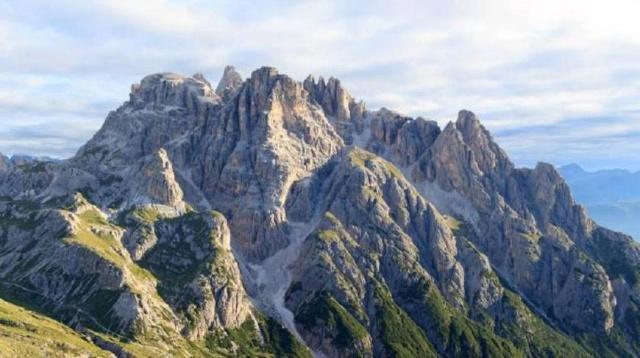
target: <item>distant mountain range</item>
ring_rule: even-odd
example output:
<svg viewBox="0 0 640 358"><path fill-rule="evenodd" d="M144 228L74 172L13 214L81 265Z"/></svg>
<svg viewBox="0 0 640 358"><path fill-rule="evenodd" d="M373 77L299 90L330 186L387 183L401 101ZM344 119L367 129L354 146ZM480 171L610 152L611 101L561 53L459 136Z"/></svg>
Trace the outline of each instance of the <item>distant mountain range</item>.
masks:
<svg viewBox="0 0 640 358"><path fill-rule="evenodd" d="M569 185L577 202L585 206L592 217L601 224L616 230L632 235L636 240L640 239L640 172L631 172L627 170L619 169L601 170L593 172L586 171L576 163L560 167L559 171Z"/></svg>
<svg viewBox="0 0 640 358"><path fill-rule="evenodd" d="M53 158L46 156L33 156L20 154L16 154L11 156L7 156L1 153L0 154L0 168L7 168L10 166L16 166L25 164L29 164L35 162L49 162L58 163L62 161L59 159Z"/></svg>

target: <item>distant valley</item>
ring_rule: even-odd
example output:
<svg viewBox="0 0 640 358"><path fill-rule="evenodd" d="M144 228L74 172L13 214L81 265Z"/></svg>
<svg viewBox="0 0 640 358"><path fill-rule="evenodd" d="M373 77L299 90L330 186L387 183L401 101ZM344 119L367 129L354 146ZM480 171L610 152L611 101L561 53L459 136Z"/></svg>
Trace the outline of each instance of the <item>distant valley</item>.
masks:
<svg viewBox="0 0 640 358"><path fill-rule="evenodd" d="M585 170L577 164L571 164L559 168L560 172L570 187L577 202L585 206L591 216L600 224L633 236L636 240L640 240L640 172L631 172L627 170L619 169L602 170L591 172Z"/></svg>

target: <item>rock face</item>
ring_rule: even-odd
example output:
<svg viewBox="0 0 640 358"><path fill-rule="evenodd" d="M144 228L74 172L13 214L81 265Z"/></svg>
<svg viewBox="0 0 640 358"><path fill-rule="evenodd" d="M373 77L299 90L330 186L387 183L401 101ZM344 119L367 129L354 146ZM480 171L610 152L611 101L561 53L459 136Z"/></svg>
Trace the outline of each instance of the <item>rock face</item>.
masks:
<svg viewBox="0 0 640 358"><path fill-rule="evenodd" d="M286 245L286 217L283 207L288 190L292 183L306 176L338 152L343 143L320 109L308 100L307 95L300 84L278 73L275 69L266 67L255 71L239 91L236 104L225 106L219 117L209 118L203 125L203 134L196 139L198 147L204 149L196 155L183 154L192 159L186 165L189 175L215 209L230 217L231 232L250 260L264 258ZM179 148L190 152L192 148Z"/></svg>
<svg viewBox="0 0 640 358"><path fill-rule="evenodd" d="M157 243L141 258L141 265L148 268L161 280L160 287L163 297L189 322L183 329L183 335L196 340L205 337L210 330L227 327L238 327L252 315L251 305L244 290L237 264L231 252L229 227L221 214L214 212L201 214L191 213L171 220L161 221L156 224Z"/></svg>
<svg viewBox="0 0 640 358"><path fill-rule="evenodd" d="M228 356L323 356L330 357L445 356L449 357L580 356L640 356L640 247L629 237L598 226L572 198L569 188L551 165L541 163L532 169L516 168L472 112L464 110L442 129L433 121L405 116L386 109L371 111L353 98L335 78L298 82L266 66L255 71L245 80L229 65L215 90L203 75L153 74L132 87L129 100L109 114L101 130L69 160L11 162L0 156L0 297L35 307L79 331L92 335L95 343L119 355Z"/></svg>
<svg viewBox="0 0 640 358"><path fill-rule="evenodd" d="M311 75L303 83L304 88L315 102L319 104L328 118L330 118L334 126L347 142L351 143L353 139L351 132L362 128L362 122L366 109L363 101L356 102L353 98L342 86L339 80L332 77L326 82L321 76L317 83Z"/></svg>
<svg viewBox="0 0 640 358"><path fill-rule="evenodd" d="M137 174L127 185L130 190L130 196L132 203L140 202L159 203L165 205L177 207L181 205L183 197L183 192L176 180L173 167L168 157L167 153L163 148L145 158L137 170Z"/></svg>
<svg viewBox="0 0 640 358"><path fill-rule="evenodd" d="M235 69L233 66L226 66L223 75L216 88L215 93L226 102L234 97L243 85L243 80L241 76Z"/></svg>
<svg viewBox="0 0 640 358"><path fill-rule="evenodd" d="M1 153L0 154L0 172L6 172L11 164L10 162L10 158Z"/></svg>

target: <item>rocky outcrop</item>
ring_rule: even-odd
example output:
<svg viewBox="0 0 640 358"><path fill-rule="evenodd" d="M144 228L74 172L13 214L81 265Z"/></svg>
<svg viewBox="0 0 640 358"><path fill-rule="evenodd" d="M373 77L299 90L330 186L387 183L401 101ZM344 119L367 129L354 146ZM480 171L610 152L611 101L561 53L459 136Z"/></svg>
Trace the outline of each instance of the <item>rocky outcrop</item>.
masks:
<svg viewBox="0 0 640 358"><path fill-rule="evenodd" d="M238 266L231 251L229 229L223 216L216 212L200 214L191 213L172 219L155 222L156 242L141 259L142 266L149 268L161 281L160 287L164 297L184 320L183 334L194 340L201 339L213 330L238 327L251 317L253 309L244 290Z"/></svg>
<svg viewBox="0 0 640 358"><path fill-rule="evenodd" d="M210 83L201 75L195 75L195 77L186 77L171 73L162 73L148 76L142 79L141 84L135 84L131 86L130 102L135 108L148 107L162 108L179 107L201 114L207 108L202 103L210 103L215 104L220 100L211 87Z"/></svg>
<svg viewBox="0 0 640 358"><path fill-rule="evenodd" d="M47 209L32 211L33 206L11 201L5 203L4 217L12 217L8 222L4 222L2 235L4 244L0 261L0 272L5 292L12 292L21 299L54 312L61 319L73 324L79 324L99 330L133 336L141 330L159 330L176 325L167 305L147 293L153 289L152 282L147 282L133 269L131 260L119 242L122 230L108 223L102 213L77 194L72 201L64 206L70 205L71 210Z"/></svg>
<svg viewBox="0 0 640 358"><path fill-rule="evenodd" d="M582 241L589 236L593 225L582 209L573 202L566 185L551 165L541 164L531 171L516 169L473 114L462 110L457 122L449 124L416 165L413 175L415 181L425 180L446 192L459 194L469 202L474 212L470 213L463 210L456 213L472 223L480 237L476 243L488 255L494 266L533 301L550 311L572 330L585 331L595 330L609 331L613 324L613 310L615 300L609 279L598 263L586 258ZM549 271L556 261L564 262L566 269ZM571 305L563 295L569 292ZM584 275L590 277L589 282L583 279ZM591 307L585 315L586 304ZM581 303L577 304L577 296Z"/></svg>
<svg viewBox="0 0 640 358"><path fill-rule="evenodd" d="M342 86L340 80L332 77L325 82L324 78L320 77L317 83L311 75L303 81L303 86L313 100L321 106L325 114L332 122L337 130L347 143L353 142L353 131L361 132L363 124L363 120L366 111L364 101L357 102Z"/></svg>
<svg viewBox="0 0 640 358"><path fill-rule="evenodd" d="M176 180L172 164L168 157L167 153L164 149L160 149L159 151L144 158L140 166L136 171L136 175L131 177L131 181L127 185L130 192L130 202L134 204L143 203L157 203L169 206L178 207L182 206L183 192Z"/></svg>
<svg viewBox="0 0 640 358"><path fill-rule="evenodd" d="M370 138L367 143L363 143L365 148L390 160L402 167L415 163L418 158L432 145L440 133L440 129L435 121L428 121L419 117L415 119L404 116L384 108L373 113L370 118Z"/></svg>
<svg viewBox="0 0 640 358"><path fill-rule="evenodd" d="M215 90L215 92L224 102L228 102L230 99L234 98L242 86L243 82L241 75L237 72L233 66L225 66L223 74Z"/></svg>
<svg viewBox="0 0 640 358"><path fill-rule="evenodd" d="M95 174L99 177L113 175L123 176L132 163L136 163L143 157L157 153L162 147L171 155L171 147L188 141L195 128L220 108L220 100L204 78L197 79L168 73L149 75L138 84L132 85L130 99L119 108L108 115L102 128L78 152L70 161L74 165Z"/></svg>
<svg viewBox="0 0 640 358"><path fill-rule="evenodd" d="M0 180L2 180L2 185L0 185L0 194L12 197L16 197L33 198L43 193L51 184L54 181L57 164L36 161L23 164L13 165L7 171L0 175Z"/></svg>
<svg viewBox="0 0 640 358"><path fill-rule="evenodd" d="M320 176L303 186L290 201L290 212L305 213L307 200L316 203L324 216L315 230L304 243L300 256L294 265L293 283L287 293L287 305L294 312L303 336L310 346L328 356L344 356L355 350L371 355L398 354L385 330L390 329L381 316L389 315L403 322L405 317L413 317L401 327L394 327L409 340L406 345L422 345L422 338L411 333L422 329L434 346L432 351L445 355L451 350L459 349L461 342L451 342L433 322L445 321L446 330L452 329L448 323L456 309L466 305L465 297L469 297L469 302L487 309L502 299L503 287L487 278L492 272L487 259L469 245L459 252L457 241L445 217L423 199L393 164L360 149L354 149L327 175ZM324 317L332 317L341 338L334 336L335 332L323 330L330 323ZM481 340L479 327L469 324L468 329ZM434 312L432 305L442 304L441 311ZM470 283L466 281L465 272L470 273ZM394 303L387 302L387 297L393 297ZM319 318L314 317L309 313L314 311Z"/></svg>
<svg viewBox="0 0 640 358"><path fill-rule="evenodd" d="M332 77L326 82L321 76L318 82L310 75L303 83L304 88L318 104L320 104L327 115L333 117L339 121L346 121L352 118L350 108L354 102L354 101L350 94L344 89L338 79ZM361 117L363 113L359 113Z"/></svg>
<svg viewBox="0 0 640 358"><path fill-rule="evenodd" d="M284 203L291 184L308 175L338 152L343 143L321 110L308 100L308 95L299 83L271 68L266 67L255 71L242 87L233 106L226 107L220 117L211 118L204 124L206 134L198 139L198 146L204 150L196 155L201 159L190 166L191 178L201 189L213 208L229 216L232 235L237 238L235 244L252 260L264 258L286 245Z"/></svg>

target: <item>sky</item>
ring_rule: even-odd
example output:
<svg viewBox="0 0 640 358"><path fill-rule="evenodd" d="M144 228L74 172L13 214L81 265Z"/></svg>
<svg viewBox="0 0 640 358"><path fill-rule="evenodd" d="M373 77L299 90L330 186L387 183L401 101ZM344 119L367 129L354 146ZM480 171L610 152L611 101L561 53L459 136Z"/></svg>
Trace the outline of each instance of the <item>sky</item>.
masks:
<svg viewBox="0 0 640 358"><path fill-rule="evenodd" d="M170 71L190 75L200 71L214 84L219 78L225 65L232 64L246 77L259 66L270 65L300 81L309 74L338 77L355 98L364 100L370 110L384 106L404 114L437 120L442 125L454 119L461 108L474 111L518 166L532 166L540 160L559 165L576 162L588 169L621 168L640 171L640 75L640 2L636 0L527 0L375 1L232 1L104 0L66 1L5 0L0 3L0 152L65 158L71 156L100 127L107 114L128 99L130 85L150 73Z"/></svg>

